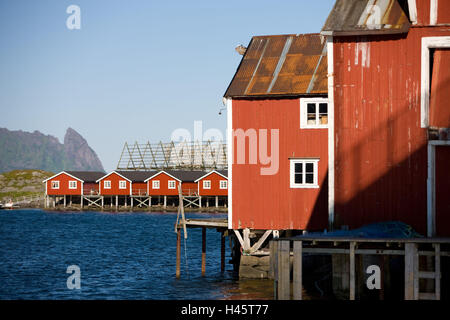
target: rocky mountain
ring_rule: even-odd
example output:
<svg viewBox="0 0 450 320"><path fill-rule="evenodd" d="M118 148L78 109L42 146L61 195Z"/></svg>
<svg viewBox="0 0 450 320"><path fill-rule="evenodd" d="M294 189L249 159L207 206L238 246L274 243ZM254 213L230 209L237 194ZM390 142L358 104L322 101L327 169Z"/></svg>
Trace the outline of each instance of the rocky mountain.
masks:
<svg viewBox="0 0 450 320"><path fill-rule="evenodd" d="M86 140L77 132L73 128L68 128L65 135L63 144L61 144L57 138L50 135L45 135L38 131L34 131L33 133L21 131L11 131L5 128L0 128L0 172L4 172L13 170L32 169L36 169L53 172L58 172L63 170L100 171L104 171L102 164L94 150L90 148Z"/></svg>

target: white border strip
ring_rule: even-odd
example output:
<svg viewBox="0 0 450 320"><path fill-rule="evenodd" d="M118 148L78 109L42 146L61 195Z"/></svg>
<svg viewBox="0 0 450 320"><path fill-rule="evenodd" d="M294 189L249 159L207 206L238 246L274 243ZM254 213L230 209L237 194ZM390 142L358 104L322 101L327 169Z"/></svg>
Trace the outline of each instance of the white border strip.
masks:
<svg viewBox="0 0 450 320"><path fill-rule="evenodd" d="M417 11L416 0L408 0L408 4L409 12L410 19L413 25L416 25L417 23Z"/></svg>
<svg viewBox="0 0 450 320"><path fill-rule="evenodd" d="M327 53L328 75L328 189L329 187L328 196L328 219L329 229L332 230L334 225L335 205L335 167L334 130L334 68L333 45L333 37L329 36L327 39Z"/></svg>
<svg viewBox="0 0 450 320"><path fill-rule="evenodd" d="M450 37L423 37L422 40L421 65L421 128L427 128L429 124L430 83L430 48L450 48Z"/></svg>
<svg viewBox="0 0 450 320"><path fill-rule="evenodd" d="M232 111L232 99L228 98L226 101L227 111L227 138L228 170L228 228L232 230L232 216L233 218L232 211L233 210L232 203L232 190L233 192L232 183L232 166L234 157L233 152L233 134Z"/></svg>
<svg viewBox="0 0 450 320"><path fill-rule="evenodd" d="M435 25L437 24L438 10L438 0L430 0L430 25Z"/></svg>

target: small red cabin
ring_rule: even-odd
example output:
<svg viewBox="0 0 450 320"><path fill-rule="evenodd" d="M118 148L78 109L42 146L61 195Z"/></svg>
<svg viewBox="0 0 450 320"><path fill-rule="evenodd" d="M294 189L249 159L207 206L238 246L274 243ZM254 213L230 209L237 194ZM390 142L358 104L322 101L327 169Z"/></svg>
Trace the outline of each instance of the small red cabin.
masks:
<svg viewBox="0 0 450 320"><path fill-rule="evenodd" d="M178 187L180 183L182 183L181 179L180 179L165 171L161 171L156 173L145 180L147 185L148 195L153 196L178 196Z"/></svg>
<svg viewBox="0 0 450 320"><path fill-rule="evenodd" d="M97 180L97 182L99 185L99 190L101 195L131 195L131 187L132 181L128 178L121 174L115 171L114 171L104 176Z"/></svg>
<svg viewBox="0 0 450 320"><path fill-rule="evenodd" d="M203 196L228 196L228 182L227 171L215 171L215 170L205 174L199 178L195 181L198 186L198 195Z"/></svg>
<svg viewBox="0 0 450 320"><path fill-rule="evenodd" d="M327 65L326 44L319 34L258 36L252 38L235 75L225 94L227 105L227 126L231 129L227 138L230 149L228 169L229 184L228 193L228 221L230 229L289 230L305 230L324 229L327 225L327 211L328 190L327 183L328 161L328 114L327 91Z"/></svg>
<svg viewBox="0 0 450 320"><path fill-rule="evenodd" d="M45 184L45 191L46 195L58 196L69 195L78 195L80 196L84 194L98 194L98 185L95 180L104 175L104 172L73 171L63 171L43 181Z"/></svg>

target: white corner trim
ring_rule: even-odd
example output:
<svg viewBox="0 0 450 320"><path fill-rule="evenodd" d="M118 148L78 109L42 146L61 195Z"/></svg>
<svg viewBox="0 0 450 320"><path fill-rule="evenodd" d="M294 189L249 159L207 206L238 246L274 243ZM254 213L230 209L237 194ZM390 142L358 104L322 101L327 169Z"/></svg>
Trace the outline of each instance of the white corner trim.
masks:
<svg viewBox="0 0 450 320"><path fill-rule="evenodd" d="M335 211L335 171L334 136L335 132L334 127L334 74L333 37L329 36L327 39L327 54L328 76L328 186L329 190L328 195L328 221L329 229L333 230Z"/></svg>
<svg viewBox="0 0 450 320"><path fill-rule="evenodd" d="M408 4L409 12L410 19L413 25L417 24L417 11L416 0L408 0Z"/></svg>
<svg viewBox="0 0 450 320"><path fill-rule="evenodd" d="M435 48L450 48L450 37L422 37L421 64L421 128L427 128L429 125L429 116L430 82L430 49Z"/></svg>
<svg viewBox="0 0 450 320"><path fill-rule="evenodd" d="M232 213L233 208L232 203L232 166L234 157L233 152L233 134L232 111L232 99L228 98L226 101L227 113L227 150L228 160L227 158L228 164L228 229L232 229L232 217L233 217Z"/></svg>
<svg viewBox="0 0 450 320"><path fill-rule="evenodd" d="M430 0L430 25L435 25L437 24L438 8L438 0Z"/></svg>

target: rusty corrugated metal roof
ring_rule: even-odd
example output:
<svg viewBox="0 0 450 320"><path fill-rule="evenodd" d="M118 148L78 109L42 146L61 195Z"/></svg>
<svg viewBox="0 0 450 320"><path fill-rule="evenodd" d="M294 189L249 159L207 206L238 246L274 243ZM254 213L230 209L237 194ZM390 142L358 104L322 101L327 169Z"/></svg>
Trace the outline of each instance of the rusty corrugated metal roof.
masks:
<svg viewBox="0 0 450 320"><path fill-rule="evenodd" d="M229 97L285 96L321 94L327 94L327 70L326 43L319 34L303 34L301 35L289 35L257 36L253 37L235 75L224 96Z"/></svg>
<svg viewBox="0 0 450 320"><path fill-rule="evenodd" d="M322 34L348 35L365 34L396 33L407 33L411 25L407 15L403 10L397 0L337 0L322 30Z"/></svg>

